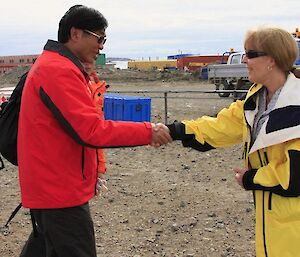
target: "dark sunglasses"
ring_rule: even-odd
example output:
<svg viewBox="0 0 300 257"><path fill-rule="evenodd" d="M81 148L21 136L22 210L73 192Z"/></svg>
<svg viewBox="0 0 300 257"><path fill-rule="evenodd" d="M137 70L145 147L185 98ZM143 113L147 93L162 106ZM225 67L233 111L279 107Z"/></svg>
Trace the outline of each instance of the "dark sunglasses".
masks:
<svg viewBox="0 0 300 257"><path fill-rule="evenodd" d="M103 44L104 45L106 41L106 37L102 36L99 35L93 32L88 30L84 30L84 32L85 32L96 37L98 39L98 43L101 44Z"/></svg>
<svg viewBox="0 0 300 257"><path fill-rule="evenodd" d="M249 59L255 58L263 56L267 56L267 53L259 51L251 50L247 50L249 51L245 51L246 57Z"/></svg>

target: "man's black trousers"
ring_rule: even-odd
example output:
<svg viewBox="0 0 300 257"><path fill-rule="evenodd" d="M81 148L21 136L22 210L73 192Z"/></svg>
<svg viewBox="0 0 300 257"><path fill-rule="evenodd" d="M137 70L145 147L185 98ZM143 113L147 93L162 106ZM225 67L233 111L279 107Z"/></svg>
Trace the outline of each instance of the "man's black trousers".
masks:
<svg viewBox="0 0 300 257"><path fill-rule="evenodd" d="M69 208L55 209L32 209L30 210L34 226L34 230L31 234L22 251L20 257L96 257L95 239L93 223L90 213L89 204L87 203L83 205Z"/></svg>

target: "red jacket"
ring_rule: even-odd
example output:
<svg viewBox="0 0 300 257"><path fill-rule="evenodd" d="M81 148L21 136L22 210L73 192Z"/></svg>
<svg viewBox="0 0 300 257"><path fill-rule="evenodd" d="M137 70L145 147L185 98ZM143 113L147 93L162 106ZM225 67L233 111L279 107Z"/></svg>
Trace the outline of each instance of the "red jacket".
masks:
<svg viewBox="0 0 300 257"><path fill-rule="evenodd" d="M95 189L97 173L97 148L145 145L151 143L151 124L144 122L125 122L107 121L100 119L99 115L88 90L88 79L79 60L66 48L60 43L49 40L45 46L44 50L31 69L28 75L23 92L19 121L18 144L18 155L19 173L22 201L23 206L29 208L62 208L80 205L90 200L95 194Z"/></svg>

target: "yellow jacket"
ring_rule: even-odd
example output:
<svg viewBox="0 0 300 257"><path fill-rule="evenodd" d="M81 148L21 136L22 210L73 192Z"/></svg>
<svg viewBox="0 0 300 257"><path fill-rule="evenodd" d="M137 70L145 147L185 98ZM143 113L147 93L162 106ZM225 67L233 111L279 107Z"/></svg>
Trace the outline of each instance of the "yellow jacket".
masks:
<svg viewBox="0 0 300 257"><path fill-rule="evenodd" d="M270 113L268 118L262 127L254 143L251 142L251 131L257 111L257 93L263 86L255 83L250 89L245 100L232 103L229 108L224 109L215 117L204 116L196 120L182 121L182 123L169 125L173 139L181 139L184 145L203 151L219 147L224 147L240 143L244 144L244 154L245 166L248 170L243 177L243 183L246 190L253 190L256 210L256 257L295 257L300 256L300 131L300 80L290 74L279 96L274 108Z"/></svg>

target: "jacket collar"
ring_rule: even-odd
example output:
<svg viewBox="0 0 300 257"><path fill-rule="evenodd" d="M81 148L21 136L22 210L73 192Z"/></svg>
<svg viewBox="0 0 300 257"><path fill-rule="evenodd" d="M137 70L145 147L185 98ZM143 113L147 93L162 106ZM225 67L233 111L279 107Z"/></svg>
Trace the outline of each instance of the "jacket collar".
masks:
<svg viewBox="0 0 300 257"><path fill-rule="evenodd" d="M249 90L246 97L244 104L244 113L246 122L251 128L254 122L255 116L258 110L257 104L258 96L257 98L258 93L263 87L263 85L261 84L253 84Z"/></svg>
<svg viewBox="0 0 300 257"><path fill-rule="evenodd" d="M250 153L263 148L297 138L300 138L300 95L300 80L296 78L293 74L289 74L288 78L283 87L273 110L270 112L269 117L263 125L251 149L250 148ZM247 116L247 112L245 109L245 116ZM256 114L255 110L253 114Z"/></svg>
<svg viewBox="0 0 300 257"><path fill-rule="evenodd" d="M44 45L44 50L55 52L67 58L77 66L83 74L85 78L86 76L87 78L87 73L86 73L84 68L82 64L79 60L66 46L59 42L52 40L48 40L45 46Z"/></svg>
<svg viewBox="0 0 300 257"><path fill-rule="evenodd" d="M246 97L244 105L244 110L247 111L252 111L256 109L256 100L255 102L256 97L254 97L258 94L259 90L264 86L261 84L253 84L249 90L249 92Z"/></svg>

